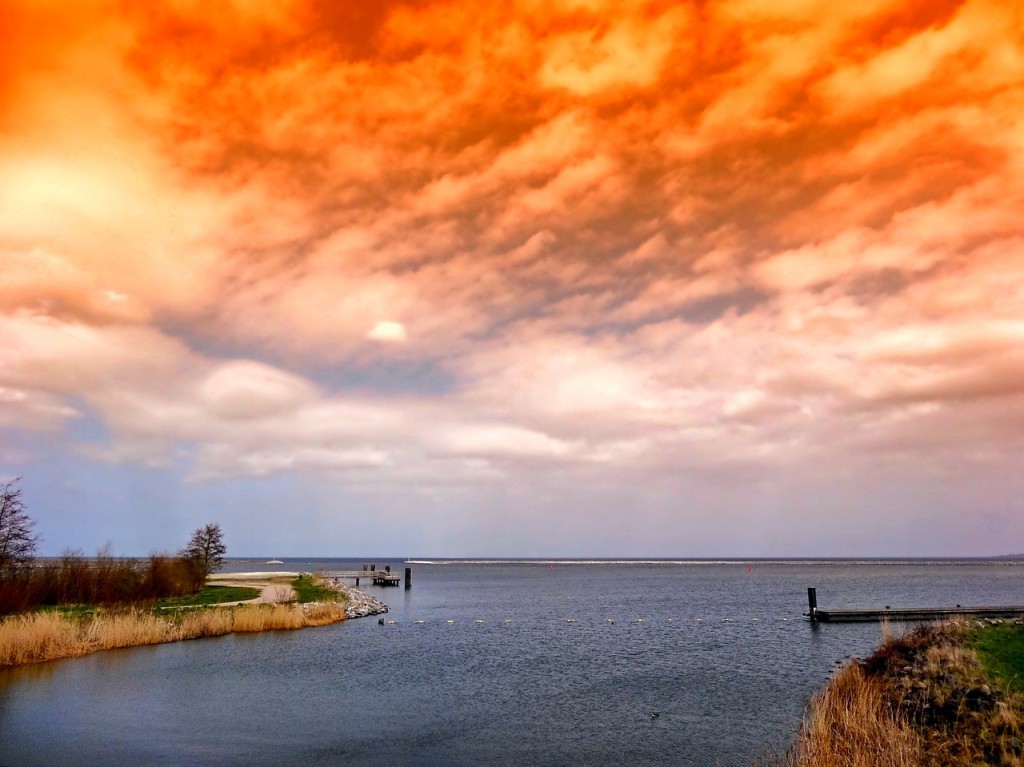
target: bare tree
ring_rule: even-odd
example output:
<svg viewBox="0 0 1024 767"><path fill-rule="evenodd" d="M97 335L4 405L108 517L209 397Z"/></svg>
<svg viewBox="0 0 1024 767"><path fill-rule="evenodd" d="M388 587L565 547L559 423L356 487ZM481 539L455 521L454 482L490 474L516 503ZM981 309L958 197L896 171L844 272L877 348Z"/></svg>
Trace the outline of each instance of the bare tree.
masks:
<svg viewBox="0 0 1024 767"><path fill-rule="evenodd" d="M180 551L179 556L197 563L200 567L204 578L221 567L224 561L226 550L221 529L218 524L211 523L196 529L187 545Z"/></svg>
<svg viewBox="0 0 1024 767"><path fill-rule="evenodd" d="M31 532L36 524L26 513L21 497L21 489L14 486L21 478L19 477L0 485L0 578L12 576L32 562L39 538Z"/></svg>

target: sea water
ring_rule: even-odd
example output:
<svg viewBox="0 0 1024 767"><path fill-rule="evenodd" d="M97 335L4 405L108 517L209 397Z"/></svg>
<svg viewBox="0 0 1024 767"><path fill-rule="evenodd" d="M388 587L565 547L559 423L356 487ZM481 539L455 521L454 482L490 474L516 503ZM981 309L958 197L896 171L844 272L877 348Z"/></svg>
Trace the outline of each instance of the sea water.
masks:
<svg viewBox="0 0 1024 767"><path fill-rule="evenodd" d="M883 638L879 624L811 625L806 621L806 586L816 586L820 608L1024 604L1024 566L1003 562L592 562L534 561L413 564L412 589L362 586L391 605L383 626L373 617L298 631L232 636L116 651L0 672L0 764L7 766L144 764L351 765L746 765L767 751L783 751L796 731L806 704L840 663L869 653ZM361 560L286 560L279 570L361 570ZM230 562L228 570L274 570L261 562ZM404 562L376 560L402 573Z"/></svg>

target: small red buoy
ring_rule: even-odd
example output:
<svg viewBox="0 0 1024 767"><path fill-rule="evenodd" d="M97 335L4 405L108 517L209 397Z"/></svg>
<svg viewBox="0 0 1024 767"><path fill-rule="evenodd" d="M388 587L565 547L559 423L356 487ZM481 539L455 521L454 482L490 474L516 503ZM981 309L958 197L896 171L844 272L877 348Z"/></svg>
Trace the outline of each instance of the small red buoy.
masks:
<svg viewBox="0 0 1024 767"><path fill-rule="evenodd" d="M549 565L549 568L552 572L554 568L553 565Z"/></svg>
<svg viewBox="0 0 1024 767"><path fill-rule="evenodd" d="M748 574L751 573L752 573L752 567L748 566Z"/></svg>

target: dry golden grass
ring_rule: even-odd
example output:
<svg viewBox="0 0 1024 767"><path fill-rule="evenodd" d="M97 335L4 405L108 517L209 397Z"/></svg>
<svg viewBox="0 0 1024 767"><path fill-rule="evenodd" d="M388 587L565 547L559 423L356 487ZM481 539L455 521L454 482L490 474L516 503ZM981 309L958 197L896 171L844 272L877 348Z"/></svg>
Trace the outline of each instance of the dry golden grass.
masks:
<svg viewBox="0 0 1024 767"><path fill-rule="evenodd" d="M922 740L922 764L928 767L959 767L963 765L988 764L1006 767L1024 767L1024 730L1022 726L1024 697L1005 686L1000 679L988 675L976 651L969 643L970 630L965 623L941 626L919 632L919 636L892 648L893 659L885 664L888 679L894 686L894 699L906 712ZM909 673L896 678L896 669L910 669Z"/></svg>
<svg viewBox="0 0 1024 767"><path fill-rule="evenodd" d="M867 678L860 667L855 664L841 670L823 692L811 703L796 742L782 764L786 767L918 767L920 750L918 738L905 723L896 718L885 703L883 690L877 681Z"/></svg>
<svg viewBox="0 0 1024 767"><path fill-rule="evenodd" d="M85 625L85 631L79 635L85 646L99 650L156 644L166 641L174 632L173 625L150 612L133 610L128 612L112 614L107 616L90 619Z"/></svg>
<svg viewBox="0 0 1024 767"><path fill-rule="evenodd" d="M168 616L137 610L120 613L109 613L83 619L52 613L35 613L11 617L0 621L0 668L79 656L102 650L155 644L241 632L254 632L328 625L345 619L344 607L338 604L322 604L303 607L298 605L246 605L235 608L210 608L179 613Z"/></svg>
<svg viewBox="0 0 1024 767"><path fill-rule="evenodd" d="M867 659L842 670L810 706L797 739L785 758L764 762L777 767L960 767L967 765L999 765L1003 767L1024 767L1024 696L1007 688L998 678L989 675L970 642L973 628L962 623L920 626L902 636L891 636Z"/></svg>
<svg viewBox="0 0 1024 767"><path fill-rule="evenodd" d="M0 624L0 667L20 665L53 658L68 657L67 649L79 643L79 627L75 622L54 614L34 613L6 618Z"/></svg>
<svg viewBox="0 0 1024 767"><path fill-rule="evenodd" d="M259 609L240 610L235 616L233 631L238 632L259 632L267 630L284 629L294 629L303 627L305 623L302 608L297 605L284 605L279 604L263 606Z"/></svg>
<svg viewBox="0 0 1024 767"><path fill-rule="evenodd" d="M337 622L344 619L345 613L345 608L343 604L334 602L319 603L306 605L305 618L306 625L311 626L317 626L326 625Z"/></svg>
<svg viewBox="0 0 1024 767"><path fill-rule="evenodd" d="M214 608L188 611L180 615L178 627L179 633L179 639L190 639L225 635L232 632L236 610L226 608L218 609Z"/></svg>

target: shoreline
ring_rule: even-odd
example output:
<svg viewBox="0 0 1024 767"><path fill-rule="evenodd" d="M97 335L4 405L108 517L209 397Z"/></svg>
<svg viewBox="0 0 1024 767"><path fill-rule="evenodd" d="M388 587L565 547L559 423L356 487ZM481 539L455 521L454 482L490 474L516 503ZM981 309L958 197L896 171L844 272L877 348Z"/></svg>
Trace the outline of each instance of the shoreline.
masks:
<svg viewBox="0 0 1024 767"><path fill-rule="evenodd" d="M768 757L762 767L946 767L966 764L1024 765L1024 698L1017 675L1006 679L998 669L1003 660L992 654L993 641L1012 659L1024 657L1024 616L1013 619L965 620L922 624L899 636L888 636L865 660L854 659L838 671L808 705L796 738L784 756Z"/></svg>
<svg viewBox="0 0 1024 767"><path fill-rule="evenodd" d="M261 588L261 595L253 599L231 604L266 603L277 603L289 601L290 597L274 589L280 589L287 585L290 594L295 595L289 584L283 583L299 577L313 577L315 573L295 572L254 571L237 573L219 573L209 577L207 581L219 585L241 585ZM389 609L387 604L356 587L347 585L336 579L321 578L324 586L342 595L345 599L347 619L351 619L388 613Z"/></svg>
<svg viewBox="0 0 1024 767"><path fill-rule="evenodd" d="M325 580L325 584L345 597L346 609L346 618L353 619L389 613L389 606L382 601L353 586L334 581Z"/></svg>
<svg viewBox="0 0 1024 767"><path fill-rule="evenodd" d="M309 574L252 572L223 574L211 577L208 582L223 586L233 581L262 589L255 599L199 607L144 609L134 608L82 618L51 612L35 612L9 616L0 620L0 669L77 657L108 650L168 643L230 634L310 628L388 612L388 605L358 589L327 581L323 584L343 596L345 601L294 602L294 590L285 579Z"/></svg>

